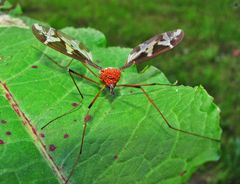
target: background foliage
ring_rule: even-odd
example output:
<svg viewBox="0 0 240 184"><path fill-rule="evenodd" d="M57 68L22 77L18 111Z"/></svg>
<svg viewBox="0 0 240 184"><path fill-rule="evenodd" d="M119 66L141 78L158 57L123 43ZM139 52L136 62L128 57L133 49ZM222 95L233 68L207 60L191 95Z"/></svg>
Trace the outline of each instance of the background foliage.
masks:
<svg viewBox="0 0 240 184"><path fill-rule="evenodd" d="M175 0L167 1L151 0L153 1L136 0L122 1L114 0L110 1L106 0L94 1L81 0L63 1L56 0L48 1L44 0L40 2L36 0L26 1L20 1L24 14L46 22L57 28L68 26L84 27L88 26L93 27L103 32L108 37L109 45L115 45L127 47L132 47L157 33L174 29L178 27L183 29L186 35L181 47L175 50L175 54L169 53L163 55L157 65L172 81L177 80L182 84L193 85L202 84L215 99L215 101L220 107L222 111L222 126L224 130L223 139L223 152L221 160L217 163L203 167L192 179L191 183L199 183L200 181L204 183L237 183L239 178L240 152L240 129L239 120L240 108L239 104L240 98L239 87L240 77L239 52L240 28L239 24L240 12L240 2L231 0L207 1L193 1L185 0L179 1ZM153 59L152 63L156 64Z"/></svg>

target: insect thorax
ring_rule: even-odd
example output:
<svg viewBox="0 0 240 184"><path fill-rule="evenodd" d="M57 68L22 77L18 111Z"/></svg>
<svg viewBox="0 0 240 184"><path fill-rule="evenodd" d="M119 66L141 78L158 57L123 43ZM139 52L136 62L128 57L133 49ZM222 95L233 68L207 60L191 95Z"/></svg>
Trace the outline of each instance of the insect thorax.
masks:
<svg viewBox="0 0 240 184"><path fill-rule="evenodd" d="M120 80L121 72L120 70L116 68L108 67L109 68L102 69L100 72L100 79L108 86L115 87L116 83Z"/></svg>

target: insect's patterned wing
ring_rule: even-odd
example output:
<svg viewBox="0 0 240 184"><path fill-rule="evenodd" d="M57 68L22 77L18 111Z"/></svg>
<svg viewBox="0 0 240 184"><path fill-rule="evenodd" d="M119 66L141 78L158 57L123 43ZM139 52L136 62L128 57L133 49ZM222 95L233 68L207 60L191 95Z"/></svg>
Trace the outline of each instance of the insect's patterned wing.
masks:
<svg viewBox="0 0 240 184"><path fill-rule="evenodd" d="M91 53L87 51L83 44L67 35L53 28L40 25L41 24L33 24L32 29L33 33L36 37L39 40L46 45L66 55L78 60L82 62L90 65L98 69L102 69L99 66L92 62L92 57Z"/></svg>
<svg viewBox="0 0 240 184"><path fill-rule="evenodd" d="M177 31L173 31L167 32L157 35L142 43L133 49L130 53L128 57L128 59L124 66L120 68L123 69L129 67L133 64L137 64L141 62L145 61L157 56L158 55L169 50L170 50L180 43L184 36L184 34L182 30L180 29L175 30Z"/></svg>

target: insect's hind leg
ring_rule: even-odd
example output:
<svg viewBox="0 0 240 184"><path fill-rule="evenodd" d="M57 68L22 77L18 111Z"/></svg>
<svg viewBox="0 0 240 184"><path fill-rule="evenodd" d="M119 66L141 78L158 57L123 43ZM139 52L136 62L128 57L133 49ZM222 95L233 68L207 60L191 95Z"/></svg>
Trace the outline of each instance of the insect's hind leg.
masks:
<svg viewBox="0 0 240 184"><path fill-rule="evenodd" d="M177 80L175 83L171 84L165 84L157 83L143 84L118 84L117 87L135 87L138 88L136 87L149 86L157 86L155 85L164 86L177 86Z"/></svg>
<svg viewBox="0 0 240 184"><path fill-rule="evenodd" d="M220 140L213 138L202 135L195 133L180 129L172 126L163 114L162 112L154 102L152 99L144 89L141 85L137 84L132 84L134 85L128 84L124 84L122 85L118 85L121 87L128 87L137 88L141 90L146 98L147 98L150 103L151 103L161 116L164 121L169 128L173 130L187 134L194 136L200 137L202 138L211 140L216 142L220 142ZM151 86L152 84L147 85L147 84L142 85L145 86ZM153 85L155 85L154 83Z"/></svg>

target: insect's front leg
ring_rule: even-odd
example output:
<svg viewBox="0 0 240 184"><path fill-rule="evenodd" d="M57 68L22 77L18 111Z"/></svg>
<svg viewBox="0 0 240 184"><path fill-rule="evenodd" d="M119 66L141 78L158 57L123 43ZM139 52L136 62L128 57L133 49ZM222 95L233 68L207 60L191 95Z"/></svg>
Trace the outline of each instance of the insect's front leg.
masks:
<svg viewBox="0 0 240 184"><path fill-rule="evenodd" d="M79 109L80 105L81 104L83 99L84 99L84 97L78 86L74 77L73 74L78 76L84 79L96 84L101 85L100 83L89 78L83 75L78 73L71 69L69 69L68 72L78 92L80 96L80 99L78 103L72 108L68 111L58 116L47 123L40 129L42 129L46 128L48 125L61 118L72 113L73 112L77 111Z"/></svg>
<svg viewBox="0 0 240 184"><path fill-rule="evenodd" d="M96 81L81 74L71 69L69 69L68 72L78 92L81 98L77 106L78 106L83 102L81 101L85 98L84 97L81 91L80 90L79 86L78 86L76 81L74 77L74 75L78 76L84 79L100 86L102 85L102 84Z"/></svg>
<svg viewBox="0 0 240 184"><path fill-rule="evenodd" d="M84 118L84 123L82 134L81 141L80 149L79 150L78 155L71 170L67 180L66 179L66 183L64 184L67 184L69 180L73 174L76 167L80 159L83 149L84 141L87 125L87 119L86 121L85 117L89 116L89 114L90 110L96 101L99 96L106 87L105 85L104 85L95 96L91 103L89 104L87 112Z"/></svg>

